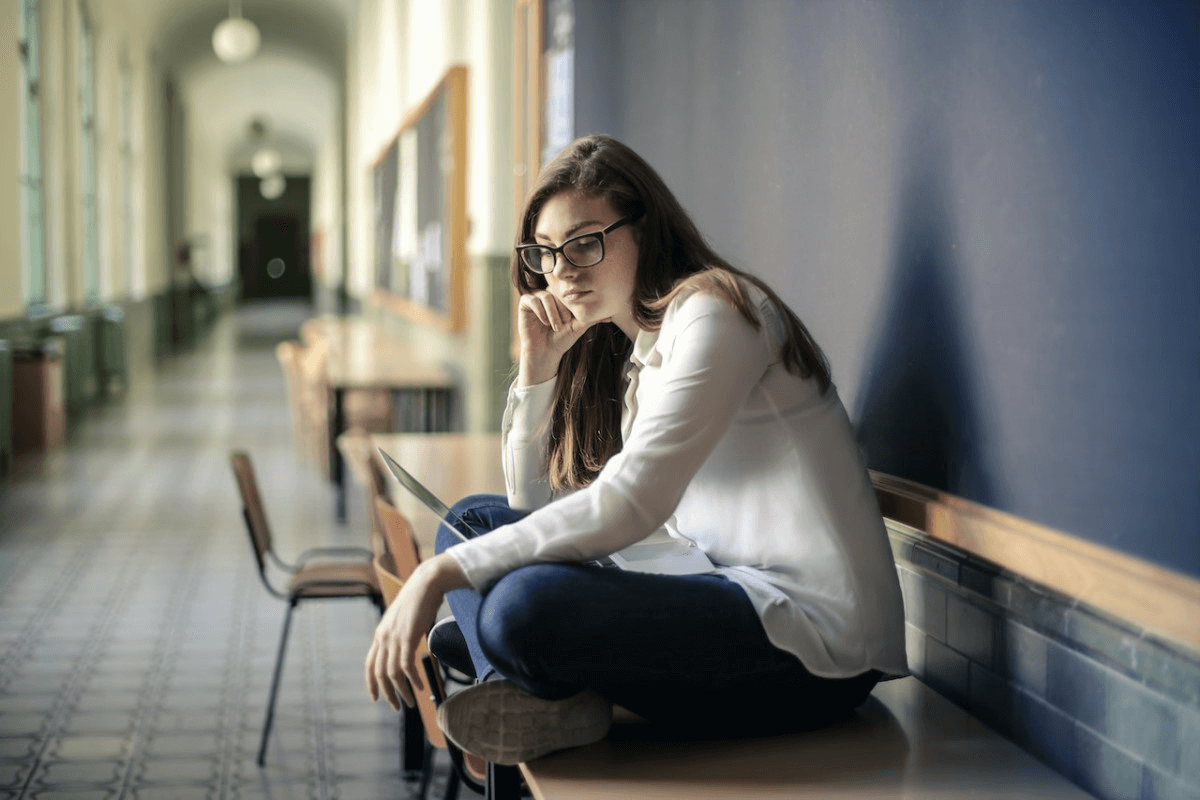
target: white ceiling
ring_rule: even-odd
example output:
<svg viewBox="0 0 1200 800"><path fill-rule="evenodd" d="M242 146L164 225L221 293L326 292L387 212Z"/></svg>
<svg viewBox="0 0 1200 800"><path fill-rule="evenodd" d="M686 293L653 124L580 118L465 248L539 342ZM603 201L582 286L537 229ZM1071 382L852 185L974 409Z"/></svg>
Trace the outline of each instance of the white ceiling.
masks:
<svg viewBox="0 0 1200 800"><path fill-rule="evenodd" d="M218 61L211 47L212 30L229 12L229 0L126 0L127 5L140 16L163 66L172 75L192 129L225 157L233 170L247 170L253 149L248 132L253 119L265 121L270 142L283 154L285 171L308 171L326 136L335 129L342 104L347 36L358 0L241 0L241 14L259 26L263 43L258 55L244 64L230 65Z"/></svg>

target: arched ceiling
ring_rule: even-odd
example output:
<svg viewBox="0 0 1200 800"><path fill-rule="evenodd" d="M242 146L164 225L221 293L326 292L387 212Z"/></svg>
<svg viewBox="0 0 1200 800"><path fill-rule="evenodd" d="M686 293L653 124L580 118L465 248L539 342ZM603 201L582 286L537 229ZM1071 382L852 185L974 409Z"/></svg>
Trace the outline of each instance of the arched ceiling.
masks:
<svg viewBox="0 0 1200 800"><path fill-rule="evenodd" d="M244 64L232 66L217 62L193 67L178 80L178 88L188 107L188 124L224 157L231 171L248 171L251 156L258 146L269 144L283 156L284 172L302 172L310 169L321 143L332 132L340 107L340 86L317 64L284 48L265 45L256 57ZM262 121L266 130L260 141L249 133L253 121Z"/></svg>
<svg viewBox="0 0 1200 800"><path fill-rule="evenodd" d="M217 60L211 45L212 30L229 12L229 0L129 0L140 15L162 65L172 77L194 133L223 154L232 171L247 170L254 147L249 135L251 123L259 119L267 125L267 139L284 157L285 171L309 170L326 137L338 124L344 84L346 41L357 0L241 0L241 14L259 27L263 43L257 56L242 64L228 65Z"/></svg>

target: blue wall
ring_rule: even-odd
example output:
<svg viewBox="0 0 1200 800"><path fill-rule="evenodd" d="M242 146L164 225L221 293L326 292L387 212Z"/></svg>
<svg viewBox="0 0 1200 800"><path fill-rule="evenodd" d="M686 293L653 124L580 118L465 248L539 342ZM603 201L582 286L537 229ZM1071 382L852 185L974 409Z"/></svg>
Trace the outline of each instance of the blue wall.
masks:
<svg viewBox="0 0 1200 800"><path fill-rule="evenodd" d="M869 451L871 465L1200 577L1200 80L1200 4L1045 0L734 2L714 0L576 0L576 133L609 132L626 140L657 166L723 255L770 280L805 319L831 358L837 384Z"/></svg>

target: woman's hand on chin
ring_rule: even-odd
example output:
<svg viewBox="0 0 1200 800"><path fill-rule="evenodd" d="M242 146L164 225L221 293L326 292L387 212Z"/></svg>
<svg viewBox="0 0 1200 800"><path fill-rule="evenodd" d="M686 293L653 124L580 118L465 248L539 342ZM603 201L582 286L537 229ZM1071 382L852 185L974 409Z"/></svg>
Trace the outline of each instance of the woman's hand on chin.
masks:
<svg viewBox="0 0 1200 800"><path fill-rule="evenodd" d="M521 296L518 308L518 331L521 349L518 376L518 386L536 385L552 379L556 375L560 359L592 324L580 321L561 300L546 289Z"/></svg>
<svg viewBox="0 0 1200 800"><path fill-rule="evenodd" d="M373 700L378 700L381 693L393 708L399 710L401 702L410 707L415 705L414 685L419 691L426 688L416 659L420 643L434 623L438 609L446 592L470 585L454 557L443 553L428 561L421 563L405 583L377 626L364 666L368 692Z"/></svg>

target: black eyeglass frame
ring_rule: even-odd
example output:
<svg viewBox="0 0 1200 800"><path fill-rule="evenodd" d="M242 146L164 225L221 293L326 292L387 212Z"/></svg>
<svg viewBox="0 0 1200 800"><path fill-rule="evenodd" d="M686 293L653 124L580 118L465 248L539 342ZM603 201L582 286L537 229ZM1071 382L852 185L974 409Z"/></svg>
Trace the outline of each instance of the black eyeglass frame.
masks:
<svg viewBox="0 0 1200 800"><path fill-rule="evenodd" d="M605 247L605 236L621 227L634 221L634 217L626 216L620 218L601 230L584 233L568 238L558 247L534 243L517 246L515 249L521 264L522 268L533 274L540 275L546 275L553 272L554 266L549 270L544 272L531 267L524 254L536 250L548 252L554 256L554 265L557 266L557 256L561 254L564 260L577 268L583 269L592 267L602 262L606 254ZM600 244L600 256L596 261L586 265L577 263L568 256L564 249L576 241L590 237L596 237Z"/></svg>

